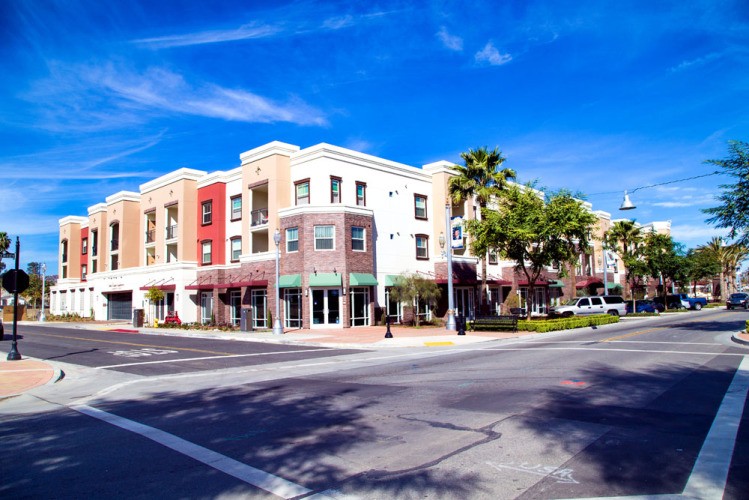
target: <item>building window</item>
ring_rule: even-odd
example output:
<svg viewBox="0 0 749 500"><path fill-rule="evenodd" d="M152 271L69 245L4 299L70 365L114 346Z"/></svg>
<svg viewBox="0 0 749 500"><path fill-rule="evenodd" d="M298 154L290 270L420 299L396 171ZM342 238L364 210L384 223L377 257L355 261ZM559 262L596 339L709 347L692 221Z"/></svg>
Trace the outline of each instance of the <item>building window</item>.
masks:
<svg viewBox="0 0 749 500"><path fill-rule="evenodd" d="M496 251L492 250L490 250L488 256L488 260L489 264L496 264L498 263L498 259Z"/></svg>
<svg viewBox="0 0 749 500"><path fill-rule="evenodd" d="M415 194L414 196L415 210L415 218L420 219L427 219L427 200L426 196Z"/></svg>
<svg viewBox="0 0 749 500"><path fill-rule="evenodd" d="M81 253L85 255L86 254L88 253L88 238L84 238L82 239L81 248Z"/></svg>
<svg viewBox="0 0 749 500"><path fill-rule="evenodd" d="M310 194L309 190L310 186L309 178L305 180L296 182L295 187L296 205L305 205L310 204Z"/></svg>
<svg viewBox="0 0 749 500"><path fill-rule="evenodd" d="M352 229L352 250L357 251L365 251L365 229L362 227L358 227L354 226L350 229Z"/></svg>
<svg viewBox="0 0 749 500"><path fill-rule="evenodd" d="M61 259L62 263L67 263L68 257L68 240L66 239L61 241Z"/></svg>
<svg viewBox="0 0 749 500"><path fill-rule="evenodd" d="M366 183L360 182L356 182L356 204L359 206L366 206Z"/></svg>
<svg viewBox="0 0 749 500"><path fill-rule="evenodd" d="M204 265L211 264L212 260L212 240L202 241L202 264Z"/></svg>
<svg viewBox="0 0 749 500"><path fill-rule="evenodd" d="M287 228L285 232L286 232L286 253L293 252L297 252L299 247L298 246L299 243L298 238L298 228L294 227L295 228Z"/></svg>
<svg viewBox="0 0 749 500"><path fill-rule="evenodd" d="M82 280L86 280L87 272L87 265L85 264L84 263L81 267L81 278Z"/></svg>
<svg viewBox="0 0 749 500"><path fill-rule="evenodd" d="M91 234L92 246L92 256L97 256L97 247L98 249L97 240L98 233L96 230L92 230Z"/></svg>
<svg viewBox="0 0 749 500"><path fill-rule="evenodd" d="M212 223L212 201L207 201L202 203L202 225L208 225Z"/></svg>
<svg viewBox="0 0 749 500"><path fill-rule="evenodd" d="M231 197L231 221L241 220L242 216L242 199L241 195Z"/></svg>
<svg viewBox="0 0 749 500"><path fill-rule="evenodd" d="M341 203L341 178L331 176L331 204L337 204Z"/></svg>
<svg viewBox="0 0 749 500"><path fill-rule="evenodd" d="M241 237L232 237L230 241L231 247L231 262L238 262L242 251L242 244Z"/></svg>
<svg viewBox="0 0 749 500"><path fill-rule="evenodd" d="M415 236L416 246L416 258L420 260L424 260L429 258L428 251L428 236L421 234Z"/></svg>
<svg viewBox="0 0 749 500"><path fill-rule="evenodd" d="M315 242L315 250L334 250L334 244L335 228L331 225L324 226L314 226Z"/></svg>

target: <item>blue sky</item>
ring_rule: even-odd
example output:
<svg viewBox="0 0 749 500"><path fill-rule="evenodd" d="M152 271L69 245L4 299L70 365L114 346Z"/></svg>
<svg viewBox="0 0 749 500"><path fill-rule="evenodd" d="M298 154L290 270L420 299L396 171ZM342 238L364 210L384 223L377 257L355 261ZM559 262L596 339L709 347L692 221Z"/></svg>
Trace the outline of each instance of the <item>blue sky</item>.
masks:
<svg viewBox="0 0 749 500"><path fill-rule="evenodd" d="M728 139L749 140L749 4L745 1L622 1L408 2L108 1L4 0L0 6L0 230L21 238L23 263L40 260L56 270L58 219L67 215L87 215L87 208L119 190L137 191L139 184L181 167L215 171L237 167L240 153L275 139L305 147L324 141L415 166L439 160L460 161L459 153L477 146L499 147L522 181L538 180L540 186L586 193L593 207L643 222L671 219L673 239L693 248L724 232L708 226L700 209L712 206L720 184L730 180L719 175L671 183L715 171L703 160L725 158ZM632 196L636 211L618 212L624 191L654 184L664 185L638 190Z"/></svg>

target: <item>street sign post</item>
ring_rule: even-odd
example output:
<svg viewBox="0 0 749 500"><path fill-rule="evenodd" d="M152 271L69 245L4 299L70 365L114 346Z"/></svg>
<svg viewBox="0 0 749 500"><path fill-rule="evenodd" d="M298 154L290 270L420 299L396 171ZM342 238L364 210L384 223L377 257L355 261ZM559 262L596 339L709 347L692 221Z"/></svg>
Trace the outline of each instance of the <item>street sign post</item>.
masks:
<svg viewBox="0 0 749 500"><path fill-rule="evenodd" d="M19 270L20 242L18 236L16 239L15 268L5 273L2 280L2 286L9 292L13 293L14 297L13 318L12 343L7 358L8 361L18 360L22 359L17 347L17 323L18 303L19 299L18 294L26 290L29 285L29 276L23 270Z"/></svg>

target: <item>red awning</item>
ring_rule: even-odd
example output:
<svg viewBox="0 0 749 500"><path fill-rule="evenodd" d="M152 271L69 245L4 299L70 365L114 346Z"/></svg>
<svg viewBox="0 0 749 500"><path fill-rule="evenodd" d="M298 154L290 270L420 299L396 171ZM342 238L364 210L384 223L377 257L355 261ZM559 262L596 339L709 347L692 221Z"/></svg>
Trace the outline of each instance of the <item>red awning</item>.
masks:
<svg viewBox="0 0 749 500"><path fill-rule="evenodd" d="M164 291L175 291L176 289L176 285L174 284L170 284L168 285L152 285L142 286L138 289L143 290L148 290L152 288L155 288Z"/></svg>
<svg viewBox="0 0 749 500"><path fill-rule="evenodd" d="M578 282L577 282L575 286L579 289L580 288L585 288L594 285L601 286L602 288L603 284L603 283L599 278L595 277L590 277L586 279Z"/></svg>

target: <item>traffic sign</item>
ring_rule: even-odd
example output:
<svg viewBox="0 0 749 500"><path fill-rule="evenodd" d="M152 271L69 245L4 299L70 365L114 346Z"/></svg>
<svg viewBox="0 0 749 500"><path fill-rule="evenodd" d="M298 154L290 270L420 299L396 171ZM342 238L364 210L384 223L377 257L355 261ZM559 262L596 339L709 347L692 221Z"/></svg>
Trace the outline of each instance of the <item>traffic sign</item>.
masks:
<svg viewBox="0 0 749 500"><path fill-rule="evenodd" d="M11 252L4 252L0 253L0 258L15 258L15 254Z"/></svg>
<svg viewBox="0 0 749 500"><path fill-rule="evenodd" d="M4 274L2 280L2 286L10 293L20 293L24 291L28 288L30 282L28 274L25 271L13 269Z"/></svg>

